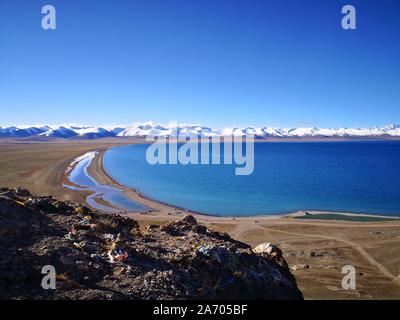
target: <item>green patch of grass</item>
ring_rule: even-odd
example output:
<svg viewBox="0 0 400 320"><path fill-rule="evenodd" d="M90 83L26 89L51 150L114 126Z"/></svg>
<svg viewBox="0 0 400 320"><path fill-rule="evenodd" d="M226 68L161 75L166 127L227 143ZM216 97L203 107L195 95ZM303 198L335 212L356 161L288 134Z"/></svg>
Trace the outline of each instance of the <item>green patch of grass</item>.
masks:
<svg viewBox="0 0 400 320"><path fill-rule="evenodd" d="M316 214L300 216L295 218L296 219L300 219L305 220L309 219L322 220L331 220L346 221L367 222L373 222L394 221L400 221L399 219L395 218L391 218L367 216L346 215L338 214L331 214L328 213L324 214Z"/></svg>

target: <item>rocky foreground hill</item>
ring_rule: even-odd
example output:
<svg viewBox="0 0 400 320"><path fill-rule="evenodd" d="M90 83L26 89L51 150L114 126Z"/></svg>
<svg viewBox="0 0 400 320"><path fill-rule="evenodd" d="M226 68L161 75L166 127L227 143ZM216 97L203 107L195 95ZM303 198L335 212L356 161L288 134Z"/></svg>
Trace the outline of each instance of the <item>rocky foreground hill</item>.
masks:
<svg viewBox="0 0 400 320"><path fill-rule="evenodd" d="M58 201L49 197L36 197L23 189L0 188L0 298L5 299L211 299L299 299L303 298L280 250L274 246L264 245L255 250L246 244L233 240L229 235L212 231L201 225L191 216L160 226L150 225L143 231L135 220L118 215L95 212L77 203ZM42 267L51 265L55 270L55 289L43 289L42 282L51 283Z"/></svg>

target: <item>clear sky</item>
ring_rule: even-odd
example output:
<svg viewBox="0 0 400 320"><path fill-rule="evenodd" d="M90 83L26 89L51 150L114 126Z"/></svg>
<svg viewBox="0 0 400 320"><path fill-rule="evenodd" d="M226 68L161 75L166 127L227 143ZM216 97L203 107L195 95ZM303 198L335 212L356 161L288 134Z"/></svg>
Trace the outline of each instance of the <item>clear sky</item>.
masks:
<svg viewBox="0 0 400 320"><path fill-rule="evenodd" d="M0 0L0 125L39 123L53 124L68 123L105 124L152 120L163 122L174 121L206 124L213 126L247 125L340 127L379 126L400 122L400 0L291 0L237 0L145 0L141 1L57 0ZM53 4L57 11L57 30L44 31L41 27L41 7L46 4ZM342 30L341 25L341 7L346 4L353 4L357 11L357 30Z"/></svg>

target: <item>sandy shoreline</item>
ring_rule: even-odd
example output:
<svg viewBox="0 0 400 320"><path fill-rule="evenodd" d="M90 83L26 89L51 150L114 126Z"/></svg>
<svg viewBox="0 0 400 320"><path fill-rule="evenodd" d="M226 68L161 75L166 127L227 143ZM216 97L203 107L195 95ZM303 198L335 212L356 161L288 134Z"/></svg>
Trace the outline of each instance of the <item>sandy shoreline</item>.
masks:
<svg viewBox="0 0 400 320"><path fill-rule="evenodd" d="M368 217L393 219L397 217L380 215L358 213L344 212L336 212L319 210L303 211L299 211L287 213L253 215L239 217L237 216L227 216L209 215L193 211L158 201L144 195L137 190L125 186L109 175L106 171L103 164L103 160L105 152L112 147L105 147L107 148L97 149L97 153L89 165L87 170L89 175L100 184L107 184L122 190L126 197L134 201L149 207L152 211L147 213L153 217L180 216L184 214L190 214L202 221L239 221L262 221L274 219L292 218L307 215L317 215L322 214L351 216L358 217ZM128 215L137 215L137 213L130 212Z"/></svg>

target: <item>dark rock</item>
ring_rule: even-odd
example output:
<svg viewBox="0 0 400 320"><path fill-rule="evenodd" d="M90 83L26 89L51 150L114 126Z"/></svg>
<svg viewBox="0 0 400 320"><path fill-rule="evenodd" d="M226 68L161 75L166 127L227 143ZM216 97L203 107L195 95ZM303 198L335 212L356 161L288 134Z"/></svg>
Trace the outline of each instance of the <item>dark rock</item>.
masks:
<svg viewBox="0 0 400 320"><path fill-rule="evenodd" d="M31 197L32 195L28 190L21 188L16 188L15 191L16 195L23 197Z"/></svg>
<svg viewBox="0 0 400 320"><path fill-rule="evenodd" d="M216 232L198 224L194 217L188 216L161 226L148 226L145 234L141 235L138 223L124 216L94 212L76 203L58 201L49 197L34 197L27 190L0 188L0 205L0 288L0 299L178 299L303 299L302 295L279 249L273 246L265 252L256 253L246 244L234 240L227 234ZM54 265L57 277L57 290L43 290L40 285L43 275L41 271L44 265Z"/></svg>
<svg viewBox="0 0 400 320"><path fill-rule="evenodd" d="M196 220L193 216L189 215L187 215L185 216L177 222L184 224L195 225L197 225L197 221Z"/></svg>

